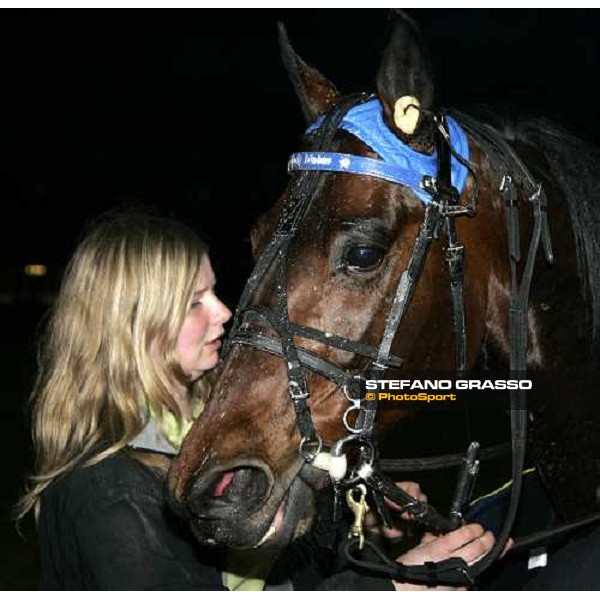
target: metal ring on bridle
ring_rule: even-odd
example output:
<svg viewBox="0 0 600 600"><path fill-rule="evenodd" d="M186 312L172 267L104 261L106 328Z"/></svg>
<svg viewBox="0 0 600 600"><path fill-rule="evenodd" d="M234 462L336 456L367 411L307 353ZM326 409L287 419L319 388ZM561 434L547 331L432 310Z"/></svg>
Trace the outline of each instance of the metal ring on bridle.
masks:
<svg viewBox="0 0 600 600"><path fill-rule="evenodd" d="M342 386L342 390L348 401L352 403L361 402L362 398L361 397L355 398L351 397L348 391L348 383L347 383ZM355 375L351 378L354 380L358 380L357 383L364 379L361 375ZM359 390L359 395L360 393L360 388Z"/></svg>
<svg viewBox="0 0 600 600"><path fill-rule="evenodd" d="M353 434L339 440L332 446L331 451L332 456L342 456L344 447L349 443L354 442L358 442L360 438Z"/></svg>
<svg viewBox="0 0 600 600"><path fill-rule="evenodd" d="M346 428L350 433L355 434L359 434L363 433L363 428L358 429L354 427L349 424L348 419L349 414L353 411L367 411L362 406L355 404L347 409L344 413L343 418L343 423ZM358 420L358 414L356 418Z"/></svg>
<svg viewBox="0 0 600 600"><path fill-rule="evenodd" d="M357 472L366 467L372 467L375 461L376 454L374 446L372 442L368 440L360 440L361 458L361 462L360 466L357 471ZM369 449L368 450L368 456L366 460L364 458L365 450Z"/></svg>
<svg viewBox="0 0 600 600"><path fill-rule="evenodd" d="M323 446L323 442L319 435L318 437L315 433L316 437L311 439L304 437L302 439L299 446L299 452L306 462L310 463L314 461L315 457L321 452ZM314 444L316 442L317 446L316 450L312 451L306 449L306 446L312 443Z"/></svg>

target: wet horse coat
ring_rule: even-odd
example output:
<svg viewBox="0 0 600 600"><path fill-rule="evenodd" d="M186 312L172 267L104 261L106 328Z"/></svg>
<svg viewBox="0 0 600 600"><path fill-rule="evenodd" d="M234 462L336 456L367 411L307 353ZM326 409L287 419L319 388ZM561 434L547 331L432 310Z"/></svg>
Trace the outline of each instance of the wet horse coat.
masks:
<svg viewBox="0 0 600 600"><path fill-rule="evenodd" d="M458 204L466 207L474 194L478 198L475 217L456 219L456 232L464 250L464 316L467 329L464 352L466 366L508 367L510 348L510 268L505 199L500 191L505 176L512 177L519 216L520 247L526 250L533 232L531 176L544 189L554 254L553 265L537 255L527 314L527 367L554 373L567 370L597 371L598 350L600 259L600 211L597 155L580 141L542 120L523 121L506 130L458 113L453 116L467 135L472 173L466 181ZM363 372L366 357L289 327L294 324L378 348L402 275L406 270L427 209L416 191L410 187L365 174L324 172L311 189L307 209L282 257L252 288L251 305L275 311L282 277L278 269L285 268L287 315L282 326L258 318L241 321L245 333L256 329L290 344L300 352L311 353L348 372ZM207 409L188 437L169 475L173 504L189 518L199 539L205 543L245 548L263 544L281 544L305 531L311 521L313 491L327 483L327 475L309 466L301 453L303 436L288 384L289 368L280 357L238 342L230 348ZM586 398L569 398L569 410L565 412L565 398L557 394L535 399L529 409L530 460L537 465L563 516L570 519L596 510L600 463L595 409ZM434 95L426 55L413 25L401 19L393 30L378 74L378 94L384 125L398 143L428 157L435 149ZM403 359L403 370L449 370L455 367L456 335L443 242L433 242L390 352ZM311 396L307 403L314 429L327 448L347 435L342 419L348 402L337 384L304 366L299 366ZM286 58L308 122L313 123L342 100L332 84L287 49ZM303 177L294 173L289 187L252 233L256 257L265 251ZM383 157L346 129L337 129L326 151L378 161ZM420 105L414 131L397 114L398 102L409 96ZM395 410L382 413L377 427L402 427L411 417L410 411ZM310 130L306 142L310 150L315 137ZM391 364L389 377L401 376ZM405 115L408 105L399 103Z"/></svg>

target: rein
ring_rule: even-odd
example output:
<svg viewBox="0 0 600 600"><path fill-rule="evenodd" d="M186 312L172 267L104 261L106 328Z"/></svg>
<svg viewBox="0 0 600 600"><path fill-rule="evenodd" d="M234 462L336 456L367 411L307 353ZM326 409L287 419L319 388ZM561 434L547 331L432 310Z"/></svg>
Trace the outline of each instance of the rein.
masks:
<svg viewBox="0 0 600 600"><path fill-rule="evenodd" d="M299 452L306 463L329 472L334 485L336 517L343 492L356 520L351 530L352 537L342 546L347 558L357 566L392 578L429 584L472 585L475 578L498 558L510 533L520 497L526 442L527 415L525 390L510 390L512 471L513 481L509 508L502 530L489 554L471 567L459 558L418 566L400 565L387 558L361 535L368 491L385 526L390 526L390 519L384 498L388 498L436 533L447 533L463 523L462 511L467 502L478 465L477 446L471 445L459 476L449 519L400 489L382 472L374 433L377 403L367 401L357 392L361 379L380 379L385 369L402 367L403 359L392 354L392 344L413 297L432 243L443 232L446 238L445 259L449 269L455 339L455 360L457 373L466 371L466 332L463 289L464 277L464 249L457 235L454 219L463 216L473 217L476 213L476 192L467 204L460 204L460 193L453 185L452 149L446 117L441 114L434 116L437 172L435 177L424 175L420 182L420 196L425 192L430 196L408 265L400 278L380 342L376 347L291 322L289 318L287 296L287 255L299 225L308 210L324 172L340 170L330 168L341 155L329 151L338 128L349 111L369 100L369 96L362 94L344 99L327 114L315 131L314 152L294 154L288 168L300 172L276 227L243 291L224 350L225 355L233 344L247 345L284 359L287 371L289 397L294 407L301 438ZM516 192L510 176L505 176L500 190L505 201L511 271L510 321L510 370L520 375L526 372L527 331L527 309L534 262L541 238L547 255L551 256L544 193L506 143L509 153L523 170L533 189L529 198L534 208L534 228L521 281L517 281L517 267L520 261L518 212ZM344 424L348 434L326 452L314 425L308 402L310 396L305 376L305 368L318 373L342 388L351 405L344 415ZM294 344L295 335L368 358L367 366L357 373L344 368ZM350 157L343 168L347 172L355 172L390 180L390 169L373 168L372 162L386 163L362 157ZM261 284L270 273L274 276L276 298L273 308L250 304ZM377 558L377 562L357 558L355 553L366 544ZM396 183L414 188L416 178L404 182L406 171L395 170ZM350 447L358 449L357 463L349 474L347 454ZM411 462L422 469L434 458ZM437 457L438 463L450 460L456 461L456 457ZM471 173L475 176L467 162L455 156ZM277 336L266 333L265 328L273 330ZM355 419L351 425L349 417L355 411Z"/></svg>

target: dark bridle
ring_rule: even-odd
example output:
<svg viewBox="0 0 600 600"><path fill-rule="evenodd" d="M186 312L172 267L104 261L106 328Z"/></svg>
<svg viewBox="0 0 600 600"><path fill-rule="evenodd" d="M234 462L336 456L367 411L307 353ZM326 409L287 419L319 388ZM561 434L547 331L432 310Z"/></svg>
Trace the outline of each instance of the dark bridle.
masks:
<svg viewBox="0 0 600 600"><path fill-rule="evenodd" d="M294 407L301 436L299 451L306 463L328 471L334 484L337 506L342 490L354 494L358 486L368 489L383 523L389 526L390 520L384 501L385 496L414 516L431 530L440 533L451 531L463 523L462 513L475 464L472 444L468 469L460 474L454 499L452 517L448 520L426 503L419 501L397 487L378 467L378 455L374 429L378 403L365 400L361 391L360 380L379 379L387 369L402 367L403 359L392 354L392 344L412 299L432 242L443 234L445 238L445 260L448 266L453 312L456 372L460 374L466 371L466 333L463 291L464 251L456 232L455 218L476 216L477 180L468 162L453 150L445 114L433 114L437 174L420 178L419 187L430 196L408 265L400 278L379 345L373 346L289 321L287 290L287 259L290 245L312 201L324 171L341 171L359 173L390 180L384 162L349 155L343 168L333 168L337 154L330 151L334 137L348 111L370 99L366 94L344 98L328 113L314 132L312 152L294 154L289 163L291 171L300 171L276 227L242 293L224 353L234 344L243 344L282 358L287 368L289 397ZM420 582L468 585L499 556L512 528L520 494L526 442L526 391L519 389L510 391L513 484L509 509L501 532L491 552L470 568L461 558L422 566L406 566L392 562L373 547L381 562L375 563L358 560L354 555L357 545L362 546L362 539L353 538L344 545L348 558L358 565L396 578ZM534 212L534 227L521 282L517 281L517 266L520 261L517 195L511 177L506 173L500 191L504 196L508 233L511 274L510 323L510 370L523 376L526 369L528 299L535 257L542 239L548 261L552 259L544 193L507 144L499 142L522 169L531 188L529 196ZM322 441L315 429L308 402L310 395L305 376L305 368L326 377L343 390L351 405L344 415L344 426L349 435L335 443L329 452L324 451ZM365 366L357 371L348 370L294 343L294 335L367 358ZM475 183L474 190L467 204L460 204L460 192L452 184L451 155L471 173ZM273 308L251 304L254 295L269 273L273 273L276 298ZM350 445L358 450L356 463L348 473L346 451ZM391 179L401 185L414 185L414 173L409 173L410 180ZM352 412L356 413L353 424L348 418Z"/></svg>

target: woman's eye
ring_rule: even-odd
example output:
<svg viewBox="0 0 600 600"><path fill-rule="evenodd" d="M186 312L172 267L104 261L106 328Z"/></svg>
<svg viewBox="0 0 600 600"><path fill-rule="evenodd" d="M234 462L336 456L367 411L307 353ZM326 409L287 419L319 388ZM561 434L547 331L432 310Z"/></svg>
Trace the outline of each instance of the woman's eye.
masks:
<svg viewBox="0 0 600 600"><path fill-rule="evenodd" d="M379 266L383 258L384 254L383 250L377 246L358 245L349 247L344 256L343 263L344 268L350 271L361 272L372 270Z"/></svg>

